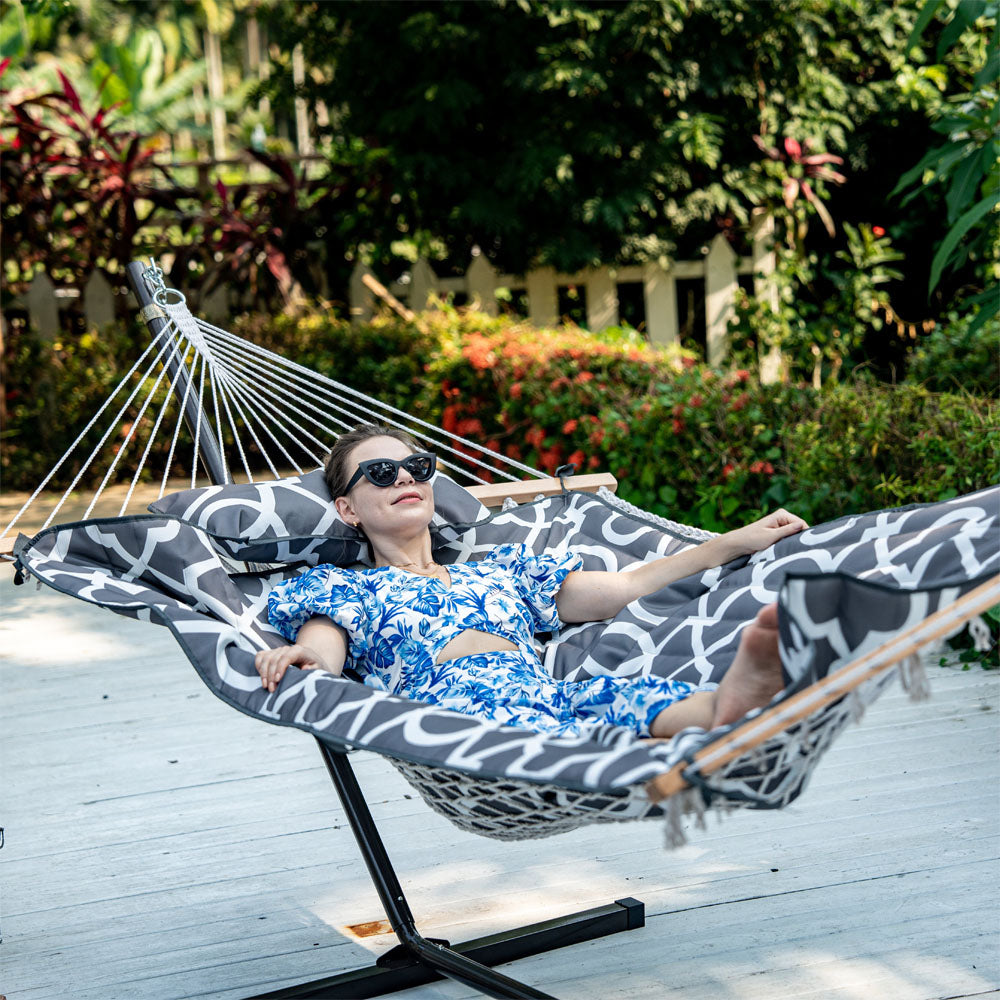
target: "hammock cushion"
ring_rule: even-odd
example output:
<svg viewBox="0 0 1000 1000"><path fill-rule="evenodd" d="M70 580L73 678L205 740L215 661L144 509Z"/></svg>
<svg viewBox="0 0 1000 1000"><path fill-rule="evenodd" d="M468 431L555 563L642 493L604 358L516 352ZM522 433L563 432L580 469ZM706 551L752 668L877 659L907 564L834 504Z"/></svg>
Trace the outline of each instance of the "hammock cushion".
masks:
<svg viewBox="0 0 1000 1000"><path fill-rule="evenodd" d="M321 468L305 474L272 481L197 488L170 494L151 504L148 509L199 527L226 556L246 562L328 564L343 566L369 563L368 547L362 533L341 519L333 506ZM488 510L468 492L440 471L434 477L435 516L431 528L433 548L438 548L457 536L451 525L472 523L488 516Z"/></svg>
<svg viewBox="0 0 1000 1000"><path fill-rule="evenodd" d="M381 692L342 677L291 668L276 692L263 691L252 663L256 650L283 642L266 621L266 598L274 584L296 570L230 574L206 532L175 516L145 515L53 527L18 545L19 561L33 574L58 589L130 616L166 624L212 692L240 710L268 722L299 727L338 747L365 747L430 769L424 775L464 772L493 783L542 783L616 806L615 796L636 787L694 753L707 739L702 731L688 730L670 743L642 743L629 732L607 727L577 737L552 737L476 719ZM545 645L544 662L557 677L577 678L604 673L655 673L692 680L718 680L733 658L741 630L764 604L780 599L782 660L793 692L909 623L921 619L996 572L1000 557L1000 489L994 488L968 497L844 518L797 534L762 552L678 582L630 605L613 620L568 628ZM665 530L640 513L626 512L599 496L571 492L497 513L464 530L441 551L453 560L478 558L499 542L523 542L535 551L574 549L591 569L619 569L691 546L684 533ZM807 776L790 759L755 782L781 791L772 801L748 793L746 781L733 796L756 805L782 804L799 794ZM493 808L509 810L509 797Z"/></svg>

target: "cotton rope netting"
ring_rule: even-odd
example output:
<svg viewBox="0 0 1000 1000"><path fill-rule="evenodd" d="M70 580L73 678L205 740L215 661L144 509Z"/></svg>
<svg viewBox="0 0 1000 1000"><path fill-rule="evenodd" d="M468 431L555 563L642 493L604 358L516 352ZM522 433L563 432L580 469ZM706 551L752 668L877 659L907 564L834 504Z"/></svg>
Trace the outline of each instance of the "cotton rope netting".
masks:
<svg viewBox="0 0 1000 1000"><path fill-rule="evenodd" d="M275 479L319 466L339 432L375 420L406 431L439 453L441 466L479 485L498 477L513 483L545 474L463 437L449 433L392 406L244 340L191 314L182 294L163 285L163 272L155 265L142 272L156 303L143 309L143 319L163 319L163 327L0 535L2 542L62 470L77 469L41 527L48 527L90 469L107 465L82 519L89 518L128 454L135 465L117 516L124 516L157 440L170 436L157 497L163 497L176 458L185 410L198 414L191 434L190 485L197 486L203 437L219 442L226 483L239 478L255 482L251 456L257 455ZM499 839L521 839L558 834L586 824L666 816L668 844L683 842L682 817L690 812L701 818L707 805L779 808L800 793L807 775L825 749L849 721L856 720L893 676L889 671L861 680L829 703L748 745L709 777L700 776L697 764L683 770L683 788L660 805L653 802L642 784L601 794L534 782L481 777L389 759L428 803L462 829ZM602 500L624 511L697 543L713 535L645 512L602 488ZM899 673L914 695L922 693L917 659L911 658ZM732 745L725 735L708 745ZM508 498L505 509L518 505Z"/></svg>

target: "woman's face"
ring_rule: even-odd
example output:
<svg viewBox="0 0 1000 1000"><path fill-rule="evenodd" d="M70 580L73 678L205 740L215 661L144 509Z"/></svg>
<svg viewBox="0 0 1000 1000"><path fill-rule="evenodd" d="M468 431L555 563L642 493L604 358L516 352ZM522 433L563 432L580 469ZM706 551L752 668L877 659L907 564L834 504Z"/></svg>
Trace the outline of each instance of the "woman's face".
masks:
<svg viewBox="0 0 1000 1000"><path fill-rule="evenodd" d="M434 511L432 482L416 482L408 471L401 466L398 470L395 482L386 488L376 486L363 477L352 487L348 494L335 500L336 507L342 518L350 525L358 521L371 540L380 535L411 535L429 526ZM371 438L357 445L350 453L347 470L349 479L356 472L361 461L385 458L400 460L413 453L408 446L395 438L379 436Z"/></svg>

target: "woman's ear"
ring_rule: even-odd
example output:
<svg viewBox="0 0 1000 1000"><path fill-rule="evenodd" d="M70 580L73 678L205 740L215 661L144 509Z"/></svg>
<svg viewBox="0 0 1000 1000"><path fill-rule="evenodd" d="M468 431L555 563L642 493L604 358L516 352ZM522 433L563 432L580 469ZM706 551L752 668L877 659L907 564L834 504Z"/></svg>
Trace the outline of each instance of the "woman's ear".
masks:
<svg viewBox="0 0 1000 1000"><path fill-rule="evenodd" d="M350 503L346 497L337 497L334 502L335 508L343 521L349 525L357 528L359 523L358 517Z"/></svg>

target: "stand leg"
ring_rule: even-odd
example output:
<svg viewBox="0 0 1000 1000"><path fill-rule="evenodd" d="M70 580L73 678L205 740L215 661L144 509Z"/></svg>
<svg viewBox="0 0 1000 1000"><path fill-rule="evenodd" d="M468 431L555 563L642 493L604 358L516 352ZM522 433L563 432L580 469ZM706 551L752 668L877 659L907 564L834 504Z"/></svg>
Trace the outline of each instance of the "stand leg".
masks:
<svg viewBox="0 0 1000 1000"><path fill-rule="evenodd" d="M643 903L630 897L611 904L452 946L447 942L424 938L417 930L411 911L346 755L318 741L325 762L342 801L359 846L390 923L401 944L378 960L375 966L260 995L252 1000L337 1000L363 1000L449 977L481 991L484 995L501 998L552 1000L551 996L501 974L489 967L557 948L645 925Z"/></svg>

